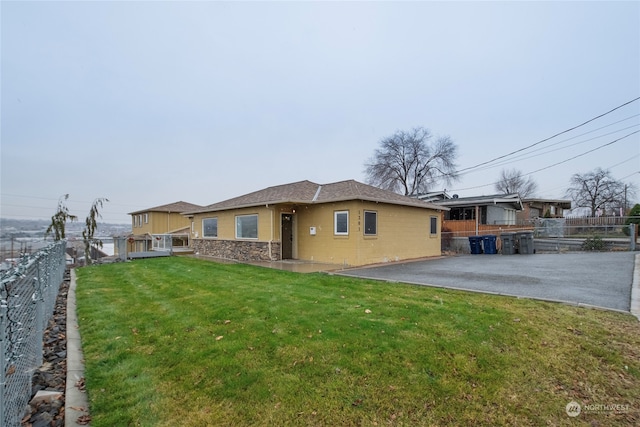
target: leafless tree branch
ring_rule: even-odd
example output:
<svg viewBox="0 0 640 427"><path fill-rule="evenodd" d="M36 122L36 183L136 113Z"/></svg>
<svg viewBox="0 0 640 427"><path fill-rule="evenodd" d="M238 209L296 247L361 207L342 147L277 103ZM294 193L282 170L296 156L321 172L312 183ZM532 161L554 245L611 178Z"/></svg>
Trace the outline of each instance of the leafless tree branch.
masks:
<svg viewBox="0 0 640 427"><path fill-rule="evenodd" d="M418 127L408 131L398 131L394 134L381 140L380 147L375 150L373 156L365 166L365 174L368 183L378 187L407 195L413 195L428 191L436 182L450 183L457 180L456 166L457 146L449 136L439 137L434 137L428 129L422 127Z"/></svg>
<svg viewBox="0 0 640 427"><path fill-rule="evenodd" d="M521 171L515 169L505 170L507 169L501 171L499 181L495 183L495 190L504 194L511 194L518 193L521 198L527 198L532 196L536 193L538 186L536 182L531 177L525 178Z"/></svg>

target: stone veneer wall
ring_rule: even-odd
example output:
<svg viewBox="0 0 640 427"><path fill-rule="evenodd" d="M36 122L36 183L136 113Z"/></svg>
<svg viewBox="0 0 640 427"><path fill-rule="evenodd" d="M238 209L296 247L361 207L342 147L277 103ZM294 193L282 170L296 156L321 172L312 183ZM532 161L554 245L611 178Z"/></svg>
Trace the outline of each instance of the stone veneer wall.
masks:
<svg viewBox="0 0 640 427"><path fill-rule="evenodd" d="M270 242L235 240L192 239L192 244L194 252L204 255L227 259L231 259L241 261L273 261L281 259L281 246L280 242ZM269 254L269 245L271 245L271 257Z"/></svg>

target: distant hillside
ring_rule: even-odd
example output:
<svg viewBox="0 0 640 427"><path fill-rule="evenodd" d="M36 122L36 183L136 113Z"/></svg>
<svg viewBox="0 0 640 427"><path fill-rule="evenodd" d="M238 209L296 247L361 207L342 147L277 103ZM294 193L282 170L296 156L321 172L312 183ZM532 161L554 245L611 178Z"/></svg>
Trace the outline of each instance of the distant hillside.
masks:
<svg viewBox="0 0 640 427"><path fill-rule="evenodd" d="M43 220L0 218L0 238L23 237L42 237L51 221ZM103 236L124 235L131 232L131 224L126 224L98 223L98 228L96 233L96 237ZM82 221L68 222L66 226L66 232L69 237L80 236L85 224L83 220Z"/></svg>

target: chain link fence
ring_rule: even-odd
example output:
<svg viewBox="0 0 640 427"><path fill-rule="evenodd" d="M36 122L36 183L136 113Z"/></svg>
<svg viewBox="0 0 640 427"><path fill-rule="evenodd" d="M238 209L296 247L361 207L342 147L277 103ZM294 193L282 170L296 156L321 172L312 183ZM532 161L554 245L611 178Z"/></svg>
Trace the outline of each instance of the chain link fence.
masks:
<svg viewBox="0 0 640 427"><path fill-rule="evenodd" d="M31 398L32 378L33 372L43 364L43 334L55 308L56 297L65 275L66 241L59 241L48 246L31 255L25 256L10 269L1 273L0 298L0 364L0 425L10 427L19 426Z"/></svg>

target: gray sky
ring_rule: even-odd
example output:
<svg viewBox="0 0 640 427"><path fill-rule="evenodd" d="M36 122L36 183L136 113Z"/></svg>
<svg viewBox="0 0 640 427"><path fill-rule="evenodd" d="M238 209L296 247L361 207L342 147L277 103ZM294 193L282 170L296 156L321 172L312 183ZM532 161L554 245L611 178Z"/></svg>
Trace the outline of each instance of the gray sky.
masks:
<svg viewBox="0 0 640 427"><path fill-rule="evenodd" d="M364 180L363 167L383 137L421 125L438 135L449 135L459 146L458 168L468 168L525 147L584 122L640 96L640 2L87 2L1 2L1 216L47 219L54 213L59 196L69 192L68 207L83 219L95 197L109 198L102 212L106 222L129 222L128 212L181 200L206 205L270 186L308 179L321 184L348 179ZM640 129L640 101L636 101L585 126L497 162L470 171L446 190L464 196L495 193L493 185L503 168L515 168L530 175L539 184L539 197L562 198L571 175L601 167L610 170L614 177L640 186L640 133L599 148Z"/></svg>

